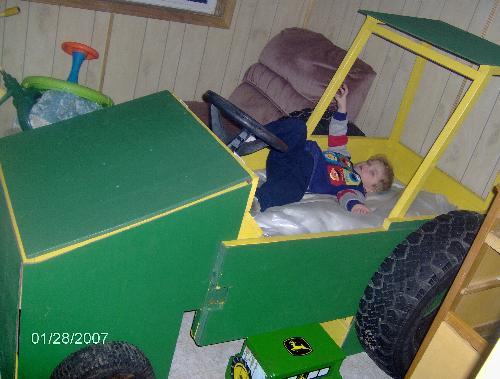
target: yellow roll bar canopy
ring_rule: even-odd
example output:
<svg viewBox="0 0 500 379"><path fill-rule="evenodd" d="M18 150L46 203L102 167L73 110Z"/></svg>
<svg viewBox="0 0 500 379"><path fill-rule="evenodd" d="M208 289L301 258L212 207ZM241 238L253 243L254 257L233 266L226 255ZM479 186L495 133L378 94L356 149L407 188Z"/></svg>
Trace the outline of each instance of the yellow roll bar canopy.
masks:
<svg viewBox="0 0 500 379"><path fill-rule="evenodd" d="M385 228L393 221L402 218L431 173L450 142L491 78L500 75L500 46L477 36L457 28L442 21L361 10L359 12L367 17L352 45L310 117L307 123L309 135L310 135L326 110L343 81L371 35L374 34L417 55L388 143L388 150L404 147L399 141L426 62L431 61L472 81L470 86L449 118L441 132L409 182L400 198L384 223ZM437 48L473 63L477 68L471 67L433 48ZM484 203L491 202L492 193Z"/></svg>

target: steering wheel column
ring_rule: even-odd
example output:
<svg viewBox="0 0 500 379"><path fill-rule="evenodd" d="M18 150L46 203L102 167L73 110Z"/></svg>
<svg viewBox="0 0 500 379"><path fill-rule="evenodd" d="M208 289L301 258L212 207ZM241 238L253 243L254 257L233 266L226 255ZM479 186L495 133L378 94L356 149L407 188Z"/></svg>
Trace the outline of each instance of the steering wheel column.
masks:
<svg viewBox="0 0 500 379"><path fill-rule="evenodd" d="M286 144L279 138L269 131L262 125L245 112L224 98L212 91L208 91L203 95L204 100L213 105L212 110L212 127L216 129L214 131L229 148L240 155L247 155L268 146L274 149L282 152L286 152L288 148ZM241 133L231 139L223 129L217 115L214 116L213 111L214 106L230 120L242 129ZM256 137L256 141L246 142L250 136Z"/></svg>

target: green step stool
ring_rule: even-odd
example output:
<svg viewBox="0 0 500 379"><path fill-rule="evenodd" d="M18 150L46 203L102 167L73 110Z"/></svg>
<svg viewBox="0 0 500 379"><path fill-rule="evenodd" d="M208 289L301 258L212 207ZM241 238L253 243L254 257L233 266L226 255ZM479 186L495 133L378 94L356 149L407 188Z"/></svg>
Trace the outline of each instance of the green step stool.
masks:
<svg viewBox="0 0 500 379"><path fill-rule="evenodd" d="M320 324L310 324L304 326L284 329L247 338L240 353L230 358L226 371L226 379L284 379L341 378L339 370L345 354L330 337Z"/></svg>

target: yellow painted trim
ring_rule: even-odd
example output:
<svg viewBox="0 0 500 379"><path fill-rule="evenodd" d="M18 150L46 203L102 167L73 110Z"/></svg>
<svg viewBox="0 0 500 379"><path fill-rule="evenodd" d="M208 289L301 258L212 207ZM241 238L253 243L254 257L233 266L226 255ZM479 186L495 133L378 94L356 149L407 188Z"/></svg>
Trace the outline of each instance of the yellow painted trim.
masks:
<svg viewBox="0 0 500 379"><path fill-rule="evenodd" d="M248 174L251 178L251 183L252 187L248 198L247 203L238 234L238 238L243 237L251 237L249 236L257 237L262 235L262 231L255 221L247 214L250 210L258 183L258 177L250 167L245 162L240 156L232 152L199 117L189 108L185 102L174 94L172 94L186 109L192 116L196 120L209 132L212 136L238 163Z"/></svg>
<svg viewBox="0 0 500 379"><path fill-rule="evenodd" d="M173 209L148 218L117 229L80 242L58 249L49 252L34 258L25 258L24 263L29 264L40 263L55 257L106 238L137 227L164 217L171 214L195 205L227 193L249 185L245 182L243 182L209 195L192 202L183 205Z"/></svg>
<svg viewBox="0 0 500 379"><path fill-rule="evenodd" d="M387 230L383 227L376 227L378 228L355 229L351 230L331 232L321 233L316 233L300 234L284 236L263 237L259 238L252 238L237 240L232 240L222 241L223 245L227 247L241 246L248 245L265 244L279 242L299 240L305 240L350 235L368 234L369 233L384 231Z"/></svg>
<svg viewBox="0 0 500 379"><path fill-rule="evenodd" d="M174 98L179 101L193 117L194 119L198 121L205 130L208 131L211 136L231 155L233 159L235 159L238 163L253 179L256 175L245 163L240 157L232 152L213 132L194 112L190 109L184 101L172 93Z"/></svg>
<svg viewBox="0 0 500 379"><path fill-rule="evenodd" d="M472 68L429 47L429 45L416 42L403 35L397 33L381 25L374 25L372 29L373 33L399 46L425 58L433 62L472 80L476 79L482 76L476 69Z"/></svg>
<svg viewBox="0 0 500 379"><path fill-rule="evenodd" d="M389 147L388 139L379 137L358 137L350 136L348 142L347 146L348 150L351 154L352 160L354 163L366 160L372 156L383 152L391 162L393 154Z"/></svg>
<svg viewBox="0 0 500 379"><path fill-rule="evenodd" d="M423 57L417 56L411 73L402 99L400 105L398 113L394 123L393 129L389 138L389 142L390 146L394 146L394 144L399 142L405 125L412 105L418 88L420 84L421 78L427 61Z"/></svg>
<svg viewBox="0 0 500 379"><path fill-rule="evenodd" d="M375 137L365 137L349 136L348 148L355 162L368 159L371 156L387 150L387 138ZM264 149L255 153L242 157L248 167L253 170L264 170L268 153L268 149ZM327 147L328 139L326 135L312 135L307 139L317 142L321 149L326 149Z"/></svg>
<svg viewBox="0 0 500 379"><path fill-rule="evenodd" d="M457 180L436 167L435 167L430 174L425 183L422 189L434 193L439 193L447 197L449 201L460 209L478 211L476 212L485 213L493 198L493 186L486 200L466 187ZM405 145L398 143L388 156L391 162L397 163L394 167L396 178L403 183L408 184L422 162L423 158ZM496 182L500 184L500 173Z"/></svg>
<svg viewBox="0 0 500 379"><path fill-rule="evenodd" d="M492 75L495 76L500 76L500 67L498 66L492 66L491 69Z"/></svg>
<svg viewBox="0 0 500 379"><path fill-rule="evenodd" d="M435 214L431 214L433 215L424 215L408 217L394 218L386 218L384 221L388 223L390 225L391 223L398 222L402 222L419 221L436 218L434 217L438 216Z"/></svg>
<svg viewBox="0 0 500 379"><path fill-rule="evenodd" d="M384 229L388 229L391 225L392 223L399 222L407 222L414 221L429 220L434 218L438 215L423 215L421 216L407 217L403 217L391 218L387 217L383 222L383 227Z"/></svg>
<svg viewBox="0 0 500 379"><path fill-rule="evenodd" d="M403 217L406 213L417 194L422 188L427 178L431 173L440 158L452 140L453 136L458 130L462 122L467 115L486 86L491 76L490 68L484 67L479 68L480 77L472 82L469 88L437 138L417 170L415 174L406 187L393 209L389 215L389 219Z"/></svg>
<svg viewBox="0 0 500 379"><path fill-rule="evenodd" d="M355 62L372 33L371 29L379 22L372 17L368 16L362 26L351 46L336 72L320 99L314 110L307 121L308 136L310 136L328 107L331 103L337 91Z"/></svg>
<svg viewBox="0 0 500 379"><path fill-rule="evenodd" d="M22 260L25 261L26 257L24 246L21 238L19 229L18 225L13 208L8 188L6 182L2 165L0 164L0 179L9 215L14 233L19 252Z"/></svg>
<svg viewBox="0 0 500 379"><path fill-rule="evenodd" d="M250 184L246 182L242 182L222 190L175 208L145 219L130 224L125 226L67 246L53 250L36 257L28 258L24 249L22 240L6 183L2 167L0 166L0 178L2 187L4 191L10 218L14 229L17 243L20 250L20 253L23 264L33 264L40 263L87 245L131 229L158 219L184 209L211 199L232 191L242 188Z"/></svg>
<svg viewBox="0 0 500 379"><path fill-rule="evenodd" d="M248 199L244 214L243 219L237 239L256 238L262 237L263 233L261 229L257 223L250 214L250 210L252 206L255 193L258 183L258 178L256 174L252 180L252 187Z"/></svg>
<svg viewBox="0 0 500 379"><path fill-rule="evenodd" d="M328 321L320 324L330 337L338 346L342 346L346 338L351 326L354 316L349 316L349 317Z"/></svg>
<svg viewBox="0 0 500 379"><path fill-rule="evenodd" d="M437 216L435 215L424 215L422 216L405 217L395 218L386 218L381 226L372 228L357 229L329 232L288 235L254 238L247 238L235 240L227 240L222 242L225 247L231 247L253 245L300 240L336 237L341 236L356 235L387 231L393 222L407 222L431 219Z"/></svg>
<svg viewBox="0 0 500 379"><path fill-rule="evenodd" d="M242 226L238 235L237 239L259 238L263 236L263 231L255 220L247 210L244 214L243 219Z"/></svg>
<svg viewBox="0 0 500 379"><path fill-rule="evenodd" d="M389 149L389 142L388 138L370 137L349 137L348 148L352 154L354 161L366 160L372 155L384 150L389 160L394 163L396 178L407 185L422 162L424 158L401 143L396 143L393 149ZM422 190L439 193L447 197L450 202L462 209L472 210L484 213L493 198L493 190L486 200L474 193L456 180L439 169L434 167L423 185ZM293 240L307 238L312 238L313 234L267 237L252 239L242 235L238 240L245 240L242 242L226 241L227 246L243 245ZM381 230L388 229L393 222L403 222L431 219L437 215L427 215L429 216L401 217L393 217L385 219ZM345 235L345 232L316 233L316 238ZM322 146L327 143L325 136L311 136L311 139L316 141ZM359 230L354 230L351 234L357 234ZM500 182L500 174L496 182Z"/></svg>
<svg viewBox="0 0 500 379"><path fill-rule="evenodd" d="M261 170L265 169L266 165L266 162L269 151L268 149L263 149L261 150L256 152L245 156L243 157L242 158L249 167L253 170Z"/></svg>
<svg viewBox="0 0 500 379"><path fill-rule="evenodd" d="M0 165L0 179L8 209L9 214L19 251L23 264L33 264L40 263L82 247L125 231L158 219L173 213L219 196L232 191L239 189L251 184L252 186L252 192L249 198L252 200L258 178L255 173L246 166L243 161L235 156L208 128L186 105L183 101L179 99L174 94L174 96L195 118L218 142L238 163L251 177L251 183L245 182L239 183L228 188L217 192L162 213L111 231L58 249L53 250L36 257L30 258L27 257L13 208L2 166ZM251 205L250 199L247 205L247 210ZM244 228L243 223L240 229Z"/></svg>

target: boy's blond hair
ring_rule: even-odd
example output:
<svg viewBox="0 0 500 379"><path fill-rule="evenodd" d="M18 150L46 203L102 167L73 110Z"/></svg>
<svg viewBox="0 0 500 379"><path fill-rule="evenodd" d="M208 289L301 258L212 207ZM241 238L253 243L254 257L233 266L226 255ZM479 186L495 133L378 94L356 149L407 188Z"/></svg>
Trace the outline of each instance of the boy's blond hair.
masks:
<svg viewBox="0 0 500 379"><path fill-rule="evenodd" d="M389 190L391 188L394 178L394 174L392 166L389 162L385 155L379 154L380 155L375 155L369 158L367 162L378 162L382 165L383 169L383 174L381 180L377 184L375 188L375 192L381 192Z"/></svg>

